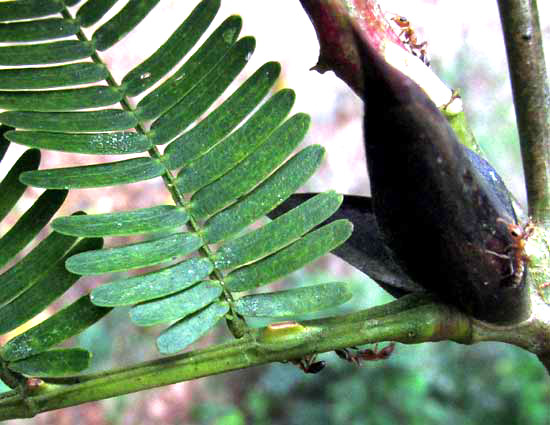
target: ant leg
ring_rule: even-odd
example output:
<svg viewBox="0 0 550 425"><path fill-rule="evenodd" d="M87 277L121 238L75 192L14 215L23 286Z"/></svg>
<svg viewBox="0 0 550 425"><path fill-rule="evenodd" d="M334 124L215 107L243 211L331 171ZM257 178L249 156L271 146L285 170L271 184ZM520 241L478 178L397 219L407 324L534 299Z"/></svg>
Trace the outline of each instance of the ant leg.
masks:
<svg viewBox="0 0 550 425"><path fill-rule="evenodd" d="M452 91L451 96L448 102L441 107L444 110L446 110L455 99L460 98L460 95L457 89L452 89ZM495 255L499 255L497 254L495 253Z"/></svg>
<svg viewBox="0 0 550 425"><path fill-rule="evenodd" d="M485 250L485 252L495 256L502 259L506 259L509 260L509 273L501 278L505 279L515 275L516 274L516 270L515 265L513 259L510 255L504 254L500 254L496 252L489 250Z"/></svg>

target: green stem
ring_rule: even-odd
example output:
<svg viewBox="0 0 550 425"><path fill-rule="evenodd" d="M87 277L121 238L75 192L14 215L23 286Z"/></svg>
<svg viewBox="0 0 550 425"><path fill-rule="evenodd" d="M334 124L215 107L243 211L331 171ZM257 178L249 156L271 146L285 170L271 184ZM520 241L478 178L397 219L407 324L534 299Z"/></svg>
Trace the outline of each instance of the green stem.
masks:
<svg viewBox="0 0 550 425"><path fill-rule="evenodd" d="M550 228L550 92L547 78L540 26L536 0L498 0L506 47L511 81L527 189L529 212L533 219L547 228Z"/></svg>
<svg viewBox="0 0 550 425"><path fill-rule="evenodd" d="M102 373L61 379L49 379L28 395L25 401L21 395L12 393L0 400L0 420L32 416L34 413L47 411L91 401L103 399L161 386L272 362L283 362L301 358L308 354L325 352L347 347L383 341L396 341L404 343L418 343L428 341L453 340L464 343L471 343L471 320L453 308L433 303L427 296L411 295L386 305L338 317L257 329L253 330L243 338L204 349L156 360L131 367ZM29 410L29 401L35 412Z"/></svg>

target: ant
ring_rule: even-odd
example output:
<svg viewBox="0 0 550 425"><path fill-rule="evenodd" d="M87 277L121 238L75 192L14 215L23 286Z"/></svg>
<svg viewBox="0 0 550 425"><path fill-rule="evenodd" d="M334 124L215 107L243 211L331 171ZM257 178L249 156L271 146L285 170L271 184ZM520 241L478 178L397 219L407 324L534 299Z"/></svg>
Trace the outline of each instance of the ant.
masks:
<svg viewBox="0 0 550 425"><path fill-rule="evenodd" d="M419 43L417 37L415 30L412 27L409 20L405 16L396 15L390 19L394 22L402 29L398 36L400 38L404 35L404 43L408 45L410 49L412 54L420 58L425 65L429 67L430 65L430 60L427 52L427 48L428 42L426 41Z"/></svg>
<svg viewBox="0 0 550 425"><path fill-rule="evenodd" d="M300 359L291 360L290 362L298 366L304 373L311 374L316 374L325 368L327 362L323 361L316 361L316 354L311 354L313 355L308 355Z"/></svg>
<svg viewBox="0 0 550 425"><path fill-rule="evenodd" d="M508 231L514 242L506 248L511 251L511 255L497 255L500 257L509 259L511 272L509 276L513 276L515 285L519 284L523 275L524 267L524 263L529 261L529 257L525 253L525 247L527 239L534 233L535 227L530 218L524 226L513 223L507 223L503 218L498 218L496 222L501 222L507 225Z"/></svg>
<svg viewBox="0 0 550 425"><path fill-rule="evenodd" d="M508 257L511 261L511 267L512 271L511 274L514 275L514 282L516 285L520 282L524 269L524 262L529 262L529 258L525 253L525 246L527 239L535 232L535 226L530 218L525 226L521 226L516 224L508 224L501 218L496 220L507 224L509 232L514 241L508 248L514 249L513 258ZM543 283L537 288L539 292L543 289L550 287L550 282Z"/></svg>
<svg viewBox="0 0 550 425"><path fill-rule="evenodd" d="M349 349L343 349L335 350L335 353L342 359L355 364L355 365L360 366L362 361L371 361L384 360L390 357L393 352L395 348L395 343L391 343L379 351L378 352L377 345L375 345L374 349L357 350L355 354L350 353Z"/></svg>

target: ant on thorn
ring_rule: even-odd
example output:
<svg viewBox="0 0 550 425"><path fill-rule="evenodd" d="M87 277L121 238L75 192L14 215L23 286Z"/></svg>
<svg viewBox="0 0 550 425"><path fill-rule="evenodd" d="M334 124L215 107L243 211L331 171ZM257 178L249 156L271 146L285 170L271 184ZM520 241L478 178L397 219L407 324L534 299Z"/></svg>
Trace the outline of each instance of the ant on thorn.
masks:
<svg viewBox="0 0 550 425"><path fill-rule="evenodd" d="M404 43L409 46L412 54L420 58L425 65L429 67L430 65L430 60L427 52L427 48L428 42L426 41L419 43L417 37L416 32L411 25L409 20L405 16L396 15L390 19L397 24L401 29L401 31L398 36L399 38L404 37Z"/></svg>

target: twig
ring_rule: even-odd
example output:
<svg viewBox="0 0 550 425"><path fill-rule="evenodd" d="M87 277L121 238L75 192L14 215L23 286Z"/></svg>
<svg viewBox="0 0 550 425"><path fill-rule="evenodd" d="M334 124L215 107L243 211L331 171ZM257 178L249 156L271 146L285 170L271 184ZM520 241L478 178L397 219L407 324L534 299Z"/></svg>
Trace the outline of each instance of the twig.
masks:
<svg viewBox="0 0 550 425"><path fill-rule="evenodd" d="M253 330L243 338L214 346L125 368L97 374L47 380L26 397L38 410L31 412L22 397L12 393L10 397L0 399L0 420L34 416L38 412L43 412L165 385L273 362L284 362L302 358L306 355L370 343L389 341L408 343L448 340L471 344L472 321L454 308L432 302L432 298L424 295L410 295L385 305L342 316L269 327Z"/></svg>
<svg viewBox="0 0 550 425"><path fill-rule="evenodd" d="M505 40L515 108L524 169L525 174L530 216L540 225L550 229L550 92L547 79L541 33L536 0L499 0L498 2Z"/></svg>

